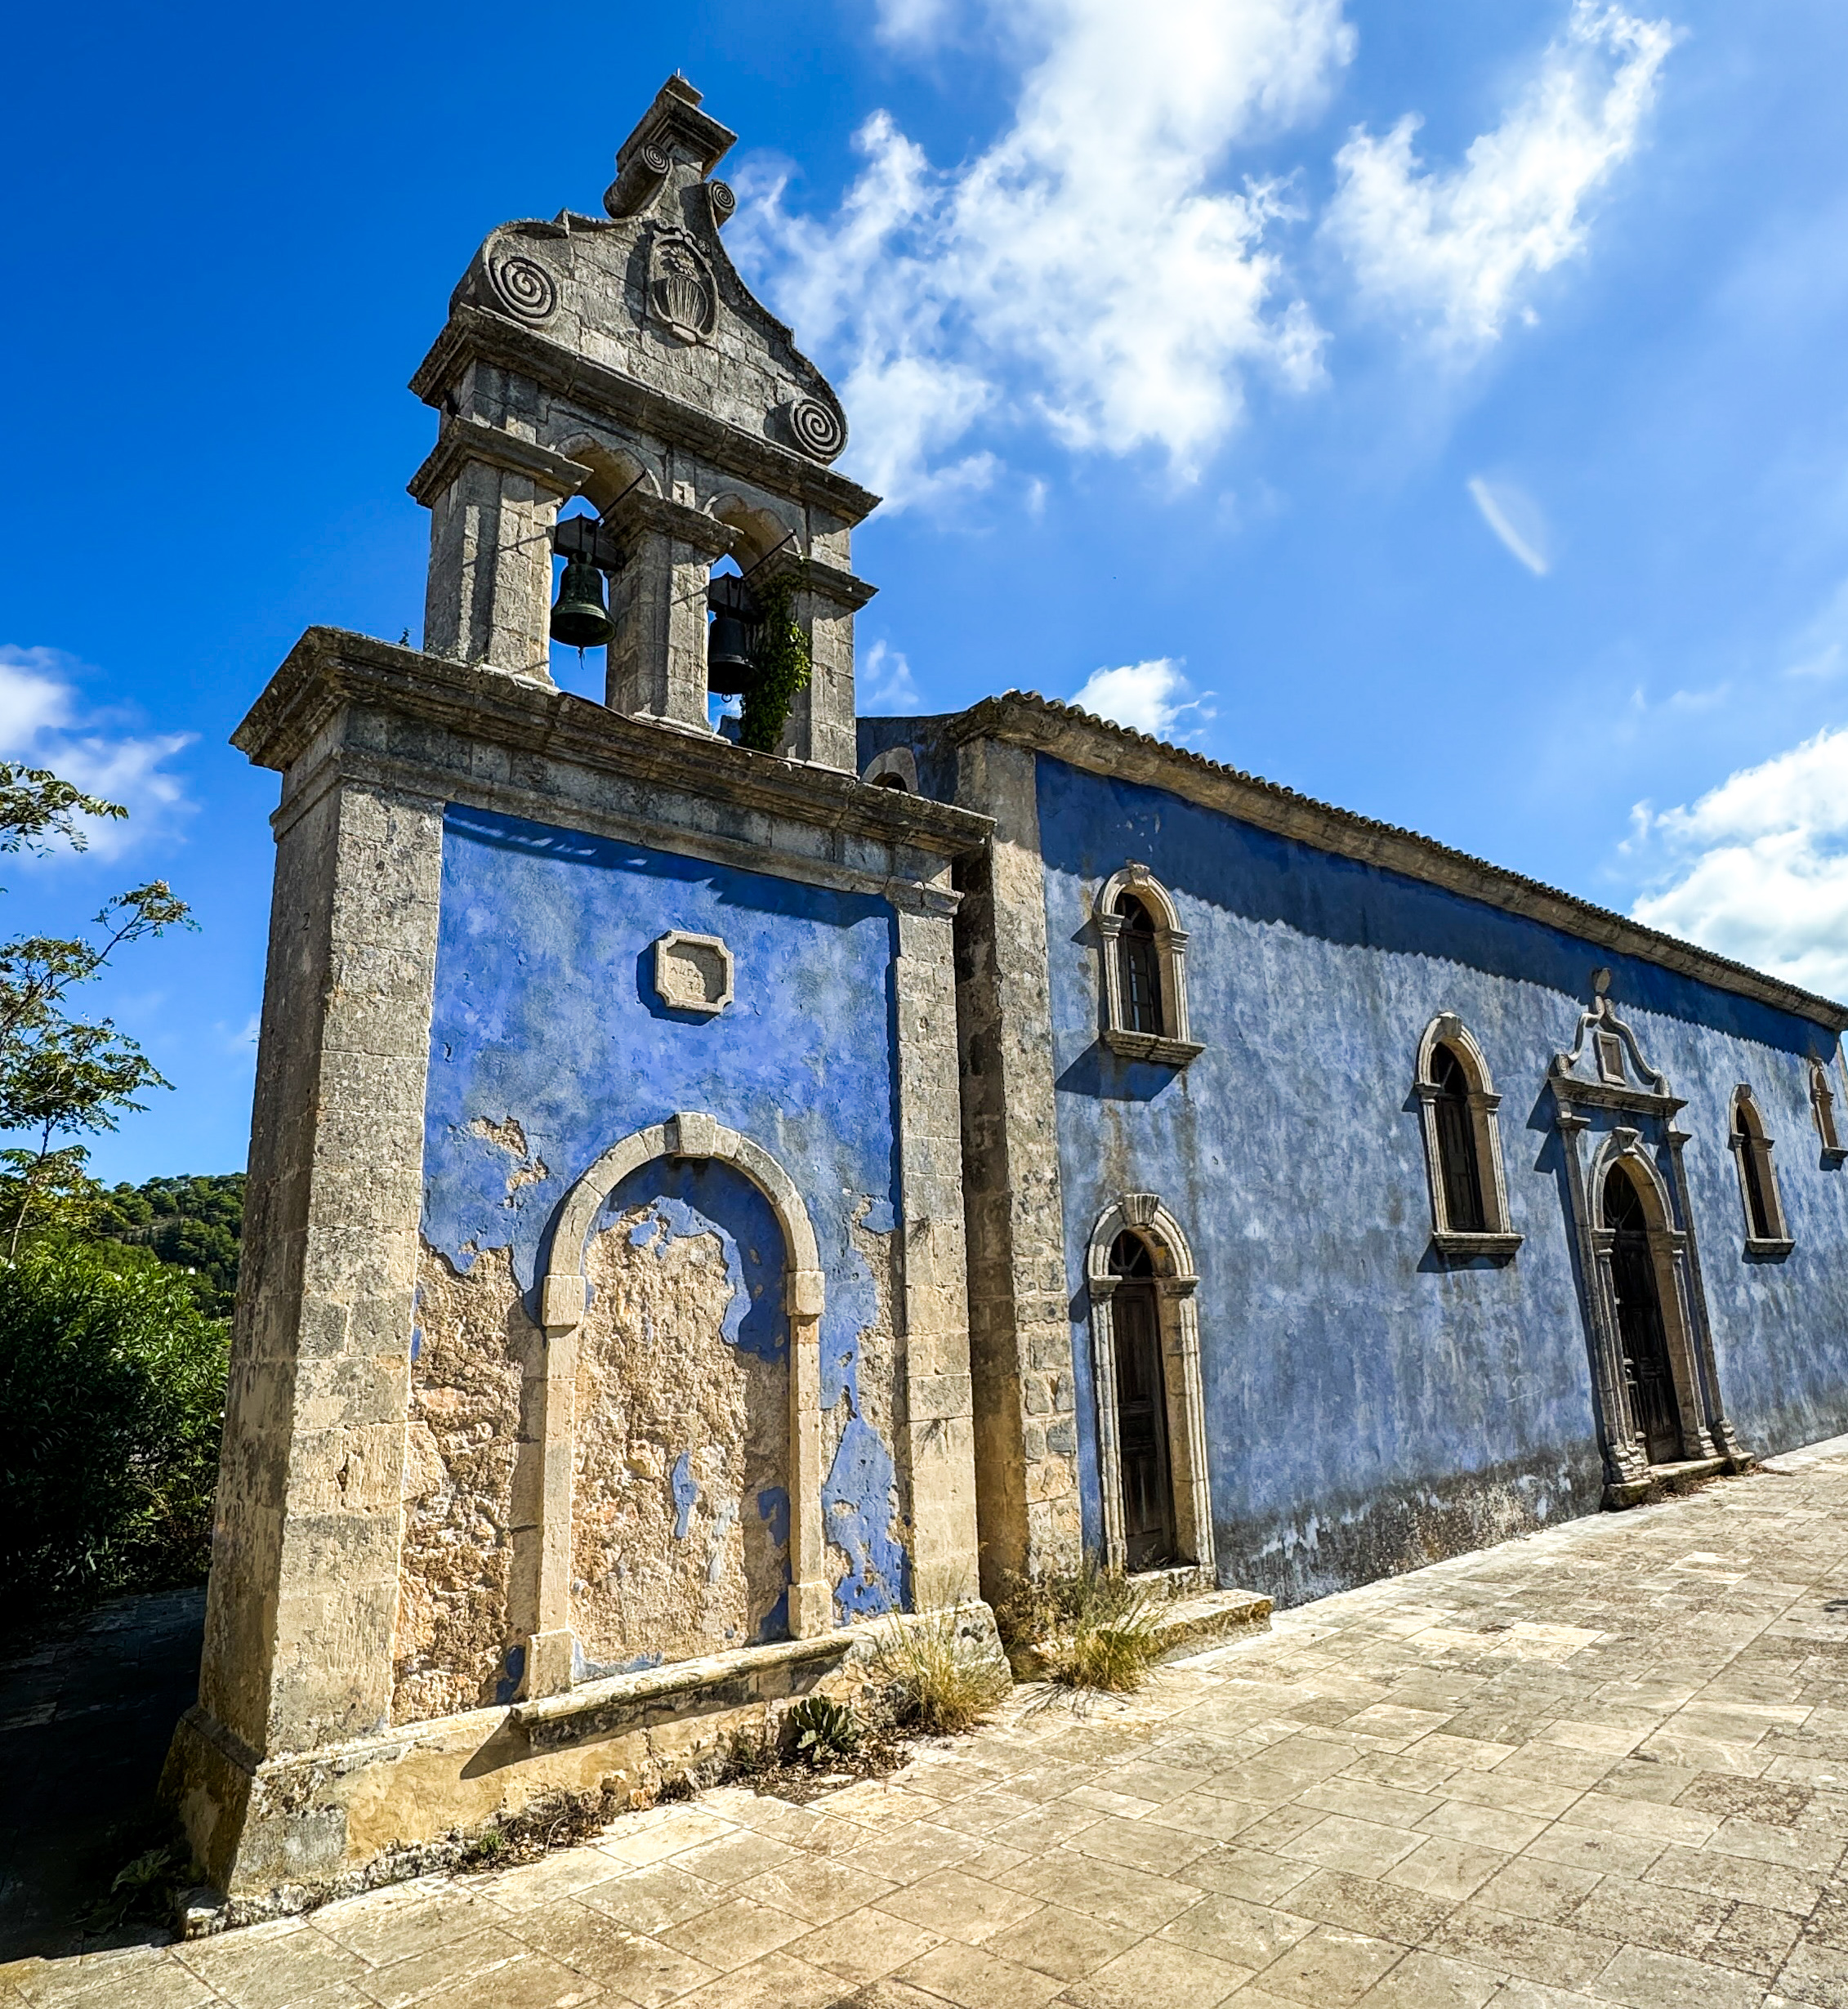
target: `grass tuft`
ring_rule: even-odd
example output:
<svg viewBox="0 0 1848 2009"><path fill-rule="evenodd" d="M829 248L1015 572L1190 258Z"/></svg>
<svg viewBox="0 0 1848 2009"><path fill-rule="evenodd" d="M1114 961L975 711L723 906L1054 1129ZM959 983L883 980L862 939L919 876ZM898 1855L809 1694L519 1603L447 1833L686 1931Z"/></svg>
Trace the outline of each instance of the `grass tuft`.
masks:
<svg viewBox="0 0 1848 2009"><path fill-rule="evenodd" d="M932 1734L953 1734L968 1730L991 1713L1011 1689L1012 1677L1007 1664L965 1616L966 1609L959 1601L906 1621L890 1620L878 1646L878 1663L900 1724Z"/></svg>
<svg viewBox="0 0 1848 2009"><path fill-rule="evenodd" d="M1044 1677L1060 1685L1123 1694L1139 1690L1161 1656L1158 1606L1142 1587L1088 1560L1078 1572L1016 1582L997 1605L997 1622L1011 1656L1031 1654Z"/></svg>

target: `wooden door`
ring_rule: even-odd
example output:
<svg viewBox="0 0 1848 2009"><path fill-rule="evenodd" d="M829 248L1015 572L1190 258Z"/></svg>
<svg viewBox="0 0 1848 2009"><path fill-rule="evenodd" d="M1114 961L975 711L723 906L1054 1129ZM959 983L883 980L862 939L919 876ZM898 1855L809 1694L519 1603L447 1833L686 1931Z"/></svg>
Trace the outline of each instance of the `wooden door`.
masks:
<svg viewBox="0 0 1848 2009"><path fill-rule="evenodd" d="M1158 1567L1172 1559L1174 1544L1166 1404L1156 1295L1152 1281L1127 1278L1118 1285L1113 1301L1118 1438L1127 1567L1132 1571Z"/></svg>
<svg viewBox="0 0 1848 2009"><path fill-rule="evenodd" d="M1621 1168L1613 1168L1606 1189L1606 1217L1615 1230L1611 1260L1611 1276L1618 1315L1618 1335L1636 1430L1645 1440L1650 1464L1672 1462L1682 1455L1678 1404L1671 1368L1654 1261L1642 1208L1632 1184Z"/></svg>

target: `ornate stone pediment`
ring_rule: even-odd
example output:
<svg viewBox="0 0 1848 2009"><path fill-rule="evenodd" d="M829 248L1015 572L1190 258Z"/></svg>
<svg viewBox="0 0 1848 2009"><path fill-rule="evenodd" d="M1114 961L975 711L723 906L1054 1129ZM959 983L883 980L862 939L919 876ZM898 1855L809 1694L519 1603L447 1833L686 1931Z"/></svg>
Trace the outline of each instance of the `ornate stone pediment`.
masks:
<svg viewBox="0 0 1848 2009"><path fill-rule="evenodd" d="M1590 1008L1581 1014L1570 1051L1555 1053L1548 1073L1557 1095L1580 1100L1649 1108L1673 1100L1667 1075L1649 1063L1633 1029L1618 1014L1608 994L1609 972L1601 970L1594 974L1595 996Z"/></svg>

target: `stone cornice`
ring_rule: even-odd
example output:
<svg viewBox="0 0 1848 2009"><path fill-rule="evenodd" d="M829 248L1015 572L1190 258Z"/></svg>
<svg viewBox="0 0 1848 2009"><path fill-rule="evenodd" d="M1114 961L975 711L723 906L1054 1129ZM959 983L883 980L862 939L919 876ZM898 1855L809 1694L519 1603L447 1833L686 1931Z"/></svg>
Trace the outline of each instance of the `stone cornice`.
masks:
<svg viewBox="0 0 1848 2009"><path fill-rule="evenodd" d="M453 306L449 321L409 382L411 390L427 404L440 407L446 386L475 357L490 360L566 397L695 452L717 467L762 482L766 488L820 506L850 524L857 524L877 507L880 498L848 479L768 440L753 435L574 352L505 317L465 302Z"/></svg>
<svg viewBox="0 0 1848 2009"><path fill-rule="evenodd" d="M943 722L955 742L987 738L1029 747L1083 770L1162 789L1306 845L1435 886L1821 1025L1837 1035L1848 1029L1848 1007L1406 829L1337 808L1036 694L1016 691L987 699Z"/></svg>
<svg viewBox="0 0 1848 2009"><path fill-rule="evenodd" d="M993 826L986 816L921 797L868 784L846 773L757 752L721 739L623 717L592 701L489 666L460 664L347 631L316 626L307 630L232 735L232 743L256 764L286 772L343 708L359 707L400 716L496 746L649 782L801 824L949 858L980 849Z"/></svg>
<svg viewBox="0 0 1848 2009"><path fill-rule="evenodd" d="M475 460L527 476L537 484L565 498L575 494L592 475L590 467L469 415L446 417L435 447L407 484L408 493L426 507L434 505L466 462Z"/></svg>

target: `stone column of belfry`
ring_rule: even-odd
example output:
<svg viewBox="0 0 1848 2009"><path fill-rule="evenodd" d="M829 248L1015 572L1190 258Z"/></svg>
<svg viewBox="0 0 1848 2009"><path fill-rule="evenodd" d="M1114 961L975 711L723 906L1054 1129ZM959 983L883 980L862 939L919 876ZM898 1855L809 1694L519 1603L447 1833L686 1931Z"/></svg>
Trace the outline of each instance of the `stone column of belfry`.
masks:
<svg viewBox="0 0 1848 2009"><path fill-rule="evenodd" d="M431 511L431 554L426 599L424 647L431 654L465 663L484 663L549 683L549 615L553 576L551 535L560 501L577 493L591 476L590 468L467 415L448 417L437 446L408 485L410 493Z"/></svg>
<svg viewBox="0 0 1848 2009"><path fill-rule="evenodd" d="M617 631L606 654L606 701L612 710L703 730L708 730L707 676L708 582L713 564L732 550L734 534L715 519L690 506L639 489L610 511L610 528L625 549L625 563L610 582L610 610Z"/></svg>

